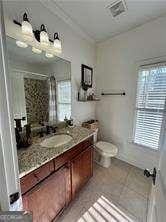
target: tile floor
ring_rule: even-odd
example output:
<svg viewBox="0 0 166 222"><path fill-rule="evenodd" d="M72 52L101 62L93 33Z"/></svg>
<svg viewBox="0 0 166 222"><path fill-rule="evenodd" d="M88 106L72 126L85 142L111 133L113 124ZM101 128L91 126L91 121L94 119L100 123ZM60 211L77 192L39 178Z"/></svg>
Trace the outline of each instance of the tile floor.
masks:
<svg viewBox="0 0 166 222"><path fill-rule="evenodd" d="M148 201L148 197L150 190L151 185L151 181L143 176L143 170L135 167L117 159L113 159L111 167L107 169L100 166L96 164L94 166L94 176L90 180L80 192L77 197L69 206L63 213L57 222L133 222L137 221L142 222L146 222L147 209ZM116 217L112 212L116 212Z"/></svg>

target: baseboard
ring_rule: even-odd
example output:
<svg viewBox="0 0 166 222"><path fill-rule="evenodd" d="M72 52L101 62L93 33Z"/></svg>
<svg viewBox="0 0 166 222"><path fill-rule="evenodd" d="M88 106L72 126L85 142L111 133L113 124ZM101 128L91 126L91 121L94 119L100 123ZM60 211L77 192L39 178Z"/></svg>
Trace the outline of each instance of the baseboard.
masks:
<svg viewBox="0 0 166 222"><path fill-rule="evenodd" d="M116 158L128 163L134 166L144 170L146 167L143 165L135 161L129 159L121 155L118 155Z"/></svg>

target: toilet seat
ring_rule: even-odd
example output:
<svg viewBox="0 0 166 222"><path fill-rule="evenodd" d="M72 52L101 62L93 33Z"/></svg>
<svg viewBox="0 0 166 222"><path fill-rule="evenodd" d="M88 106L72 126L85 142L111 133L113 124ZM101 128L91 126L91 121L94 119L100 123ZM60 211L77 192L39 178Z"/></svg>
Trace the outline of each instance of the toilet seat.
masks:
<svg viewBox="0 0 166 222"><path fill-rule="evenodd" d="M100 141L96 143L95 146L100 154L104 156L112 157L117 155L118 151L118 148L114 145L111 143L106 142L102 141Z"/></svg>

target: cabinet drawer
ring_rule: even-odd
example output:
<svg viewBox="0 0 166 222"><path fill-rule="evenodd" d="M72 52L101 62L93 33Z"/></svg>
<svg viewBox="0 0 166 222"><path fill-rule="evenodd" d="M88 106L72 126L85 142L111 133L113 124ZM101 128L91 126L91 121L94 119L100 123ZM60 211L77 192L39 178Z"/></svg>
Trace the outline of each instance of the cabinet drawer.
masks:
<svg viewBox="0 0 166 222"><path fill-rule="evenodd" d="M29 190L38 183L45 178L51 174L54 170L54 163L55 162L51 161L50 162L45 164L45 165L42 166L25 176L20 179L21 190L22 194L28 191Z"/></svg>

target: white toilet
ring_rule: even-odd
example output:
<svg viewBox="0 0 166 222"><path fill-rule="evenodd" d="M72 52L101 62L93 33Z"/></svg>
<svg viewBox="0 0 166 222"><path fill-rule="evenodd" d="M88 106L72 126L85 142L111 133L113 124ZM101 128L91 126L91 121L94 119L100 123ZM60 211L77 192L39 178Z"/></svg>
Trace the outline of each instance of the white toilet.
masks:
<svg viewBox="0 0 166 222"><path fill-rule="evenodd" d="M95 151L94 160L100 165L107 168L110 166L111 162L111 157L112 157L116 156L118 152L118 148L114 145L111 143L106 142L102 141L98 141L97 143L97 139L98 129L96 129L94 133L94 143Z"/></svg>

